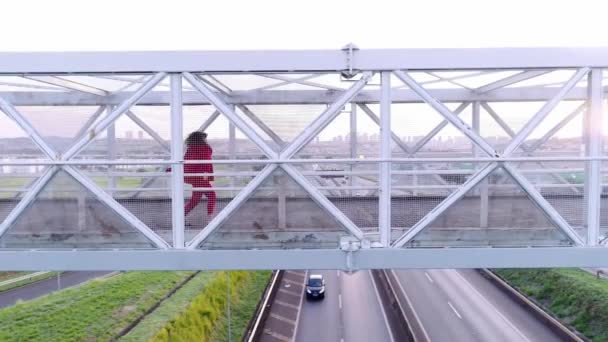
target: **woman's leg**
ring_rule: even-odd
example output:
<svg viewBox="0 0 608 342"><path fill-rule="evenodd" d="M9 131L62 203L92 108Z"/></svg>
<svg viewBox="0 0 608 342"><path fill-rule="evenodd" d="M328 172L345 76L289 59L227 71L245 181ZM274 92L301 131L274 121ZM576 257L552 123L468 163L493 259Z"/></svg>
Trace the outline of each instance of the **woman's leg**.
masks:
<svg viewBox="0 0 608 342"><path fill-rule="evenodd" d="M215 211L216 203L216 193L213 191L205 191L204 193L207 199L207 209L208 215L212 215Z"/></svg>
<svg viewBox="0 0 608 342"><path fill-rule="evenodd" d="M185 206L185 215L186 215L191 211L198 205L202 198L203 194L203 192L197 191L193 191L192 196Z"/></svg>

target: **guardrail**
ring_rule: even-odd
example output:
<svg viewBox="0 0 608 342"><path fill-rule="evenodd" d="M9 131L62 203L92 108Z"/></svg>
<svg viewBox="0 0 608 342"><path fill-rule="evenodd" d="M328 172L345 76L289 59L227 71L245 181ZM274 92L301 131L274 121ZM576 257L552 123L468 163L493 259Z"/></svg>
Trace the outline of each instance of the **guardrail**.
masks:
<svg viewBox="0 0 608 342"><path fill-rule="evenodd" d="M276 270L273 275L267 286L262 300L258 303L255 314L251 320L250 320L242 340L244 342L251 342L258 341L263 331L264 324L270 312L271 307L278 289L278 285L281 281L284 271L282 270Z"/></svg>
<svg viewBox="0 0 608 342"><path fill-rule="evenodd" d="M392 335L396 341L414 342L421 341L417 336L419 335L413 329L412 325L408 322L407 309L400 297L395 283L396 279L393 279L392 272L385 270L373 270L371 272L373 279L377 285L378 294L383 305L388 322L392 332Z"/></svg>
<svg viewBox="0 0 608 342"><path fill-rule="evenodd" d="M19 282L25 280L33 278L37 276L45 274L50 272L45 271L41 271L41 272L28 273L28 274L18 277L9 279L5 281L0 282L0 287L7 285L8 285Z"/></svg>
<svg viewBox="0 0 608 342"><path fill-rule="evenodd" d="M533 301L514 288L499 276L493 272L487 269L477 269L483 276L508 295L514 301L557 334L565 341L585 342L583 341L590 341L583 336L580 336L575 332L571 330L561 322L543 309Z"/></svg>

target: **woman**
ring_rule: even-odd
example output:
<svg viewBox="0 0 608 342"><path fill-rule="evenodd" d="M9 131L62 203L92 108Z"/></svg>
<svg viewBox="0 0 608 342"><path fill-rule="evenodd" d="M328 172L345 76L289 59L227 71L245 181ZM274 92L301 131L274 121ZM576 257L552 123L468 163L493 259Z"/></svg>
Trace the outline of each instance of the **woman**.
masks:
<svg viewBox="0 0 608 342"><path fill-rule="evenodd" d="M212 160L212 149L207 142L207 133L196 131L190 134L186 140L187 149L183 160ZM204 173L209 174L213 173L213 165L209 163L186 163L184 166L184 182L190 184L195 188L211 188L211 182L215 180L213 175L205 176L200 175L188 176L186 174L197 174ZM185 206L185 215L187 215L198 205L204 194L207 199L207 213L210 218L215 213L216 199L216 193L213 191L206 191L194 190L190 199Z"/></svg>

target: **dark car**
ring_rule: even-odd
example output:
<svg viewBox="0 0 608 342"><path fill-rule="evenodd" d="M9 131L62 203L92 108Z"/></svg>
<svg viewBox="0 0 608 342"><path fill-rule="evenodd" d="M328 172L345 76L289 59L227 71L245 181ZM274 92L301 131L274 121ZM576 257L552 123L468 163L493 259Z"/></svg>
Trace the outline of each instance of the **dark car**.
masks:
<svg viewBox="0 0 608 342"><path fill-rule="evenodd" d="M316 274L311 274L308 278L306 285L306 295L308 299L318 298L323 299L325 295L325 282L322 275Z"/></svg>

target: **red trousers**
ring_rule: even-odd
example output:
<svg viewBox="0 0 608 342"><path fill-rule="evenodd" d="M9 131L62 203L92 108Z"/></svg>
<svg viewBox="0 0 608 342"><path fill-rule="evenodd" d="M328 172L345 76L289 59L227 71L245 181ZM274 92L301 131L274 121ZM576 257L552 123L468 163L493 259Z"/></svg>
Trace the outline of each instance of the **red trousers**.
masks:
<svg viewBox="0 0 608 342"><path fill-rule="evenodd" d="M216 193L213 191L197 191L193 191L192 196L185 206L185 213L186 215L191 211L199 204L204 194L207 199L207 214L210 215L214 213L216 205ZM189 177L185 177L185 183L191 184L194 188L211 188L211 184L208 180L204 180L203 177L193 176Z"/></svg>

